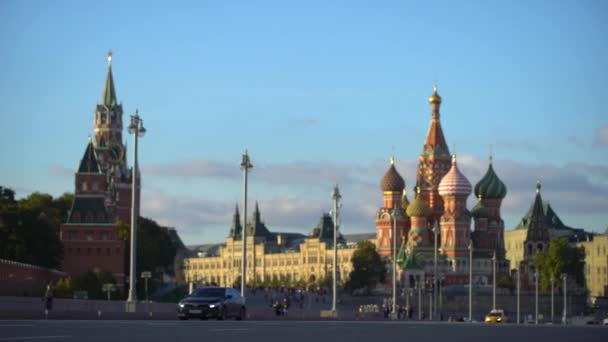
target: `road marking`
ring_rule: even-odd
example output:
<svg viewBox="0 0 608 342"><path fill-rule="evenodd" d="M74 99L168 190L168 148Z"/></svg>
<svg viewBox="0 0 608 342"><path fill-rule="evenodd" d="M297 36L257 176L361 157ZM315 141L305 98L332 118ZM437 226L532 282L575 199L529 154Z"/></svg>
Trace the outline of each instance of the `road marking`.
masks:
<svg viewBox="0 0 608 342"><path fill-rule="evenodd" d="M36 325L30 324L1 324L0 327L32 327Z"/></svg>
<svg viewBox="0 0 608 342"><path fill-rule="evenodd" d="M42 339L46 339L65 338L69 338L70 336L63 335L61 336L39 336L19 337L14 337L4 338L0 338L0 341L9 340L23 340Z"/></svg>
<svg viewBox="0 0 608 342"><path fill-rule="evenodd" d="M147 325L154 326L174 326L177 324L175 323L162 323L158 322L160 323L147 323Z"/></svg>
<svg viewBox="0 0 608 342"><path fill-rule="evenodd" d="M237 328L231 329L227 328L225 329L211 329L208 331L212 332L216 332L233 331L247 331L251 329L243 328Z"/></svg>

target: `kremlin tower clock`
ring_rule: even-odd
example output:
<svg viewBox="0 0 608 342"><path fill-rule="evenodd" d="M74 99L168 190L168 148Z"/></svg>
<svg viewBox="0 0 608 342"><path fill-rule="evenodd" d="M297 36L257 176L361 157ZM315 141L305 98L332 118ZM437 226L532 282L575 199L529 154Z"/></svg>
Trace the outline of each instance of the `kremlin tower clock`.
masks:
<svg viewBox="0 0 608 342"><path fill-rule="evenodd" d="M112 72L112 52L108 56L108 69L101 103L96 105L94 125L94 138L90 138L75 175L75 197L66 223L62 224L60 236L64 246L63 270L73 277L97 267L112 274L117 284L121 289L124 285L125 273L125 241L118 237L118 222L130 223L132 187L131 172L127 165L125 145L122 141L123 123L123 105L117 101ZM140 178L136 182L136 196L140 194Z"/></svg>

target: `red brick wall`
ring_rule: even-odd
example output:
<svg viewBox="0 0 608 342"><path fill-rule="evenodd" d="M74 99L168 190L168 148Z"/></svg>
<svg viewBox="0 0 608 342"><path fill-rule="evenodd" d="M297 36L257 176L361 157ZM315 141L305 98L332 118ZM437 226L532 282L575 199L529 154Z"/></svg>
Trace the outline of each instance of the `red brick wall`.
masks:
<svg viewBox="0 0 608 342"><path fill-rule="evenodd" d="M67 273L28 264L21 263L4 259L0 259L0 296L43 295L46 287L49 282L56 283L59 279L67 276Z"/></svg>
<svg viewBox="0 0 608 342"><path fill-rule="evenodd" d="M117 227L113 225L102 225L98 226L92 225L83 226L66 224L61 226L61 237L64 247L64 251L63 270L73 277L77 276L96 267L113 274L116 283L122 285L124 280L124 265L125 241L118 239ZM106 239L101 239L104 234Z"/></svg>

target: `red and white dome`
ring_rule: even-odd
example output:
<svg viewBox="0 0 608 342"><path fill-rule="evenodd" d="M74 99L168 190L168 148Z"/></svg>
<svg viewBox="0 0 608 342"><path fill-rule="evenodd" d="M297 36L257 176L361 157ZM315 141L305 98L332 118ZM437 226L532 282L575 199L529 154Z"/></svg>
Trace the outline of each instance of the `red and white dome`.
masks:
<svg viewBox="0 0 608 342"><path fill-rule="evenodd" d="M452 164L451 168L447 174L443 177L438 187L438 191L441 196L467 196L472 192L472 187L470 183L466 177L461 173L457 166L455 154L452 160Z"/></svg>

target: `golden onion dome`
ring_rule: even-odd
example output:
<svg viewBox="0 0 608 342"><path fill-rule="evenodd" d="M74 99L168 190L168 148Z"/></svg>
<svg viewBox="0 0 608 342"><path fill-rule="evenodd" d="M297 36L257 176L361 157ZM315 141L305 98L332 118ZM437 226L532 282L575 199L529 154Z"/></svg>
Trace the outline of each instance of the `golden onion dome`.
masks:
<svg viewBox="0 0 608 342"><path fill-rule="evenodd" d="M439 104L442 102L442 98L439 95L437 91L437 86L435 83L433 93L429 98L429 100L428 100L430 104Z"/></svg>

